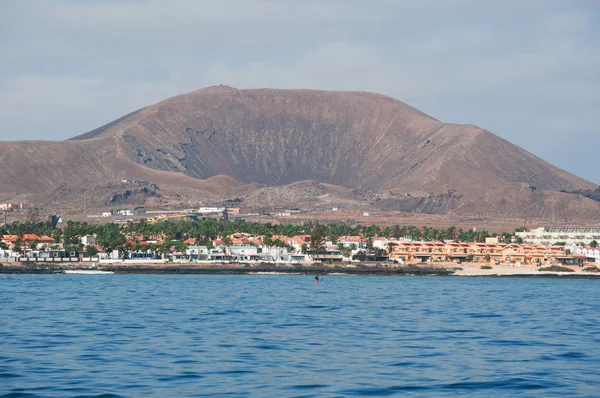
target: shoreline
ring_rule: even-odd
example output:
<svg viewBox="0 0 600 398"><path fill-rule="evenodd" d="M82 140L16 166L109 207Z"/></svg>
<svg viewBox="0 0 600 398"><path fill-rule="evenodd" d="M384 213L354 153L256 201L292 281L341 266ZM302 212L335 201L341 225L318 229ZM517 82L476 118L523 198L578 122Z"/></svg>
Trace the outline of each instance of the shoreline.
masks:
<svg viewBox="0 0 600 398"><path fill-rule="evenodd" d="M350 267L342 265L330 266L290 266L262 265L246 266L237 264L223 265L191 265L187 264L151 265L140 264L132 265L107 265L99 266L32 264L17 264L0 266L0 274L130 274L175 275L197 274L204 275L318 275L334 276L427 276L505 278L550 278L573 279L600 279L600 273L584 272L578 269L573 272L539 272L537 268L527 267L497 267L487 270L481 270L480 266L464 265L449 267L424 265L409 265L394 267L385 267L362 264L357 264Z"/></svg>

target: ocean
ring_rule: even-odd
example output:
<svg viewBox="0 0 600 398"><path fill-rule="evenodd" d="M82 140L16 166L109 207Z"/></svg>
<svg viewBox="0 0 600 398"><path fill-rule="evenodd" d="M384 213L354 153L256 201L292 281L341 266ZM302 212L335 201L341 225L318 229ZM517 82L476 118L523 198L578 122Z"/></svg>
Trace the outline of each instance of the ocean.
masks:
<svg viewBox="0 0 600 398"><path fill-rule="evenodd" d="M431 277L370 277L324 276L318 285L312 276L292 275L63 275L0 275L0 397L131 397L218 396L241 397L454 396L589 397L600 396L600 335L599 316L600 280Z"/></svg>

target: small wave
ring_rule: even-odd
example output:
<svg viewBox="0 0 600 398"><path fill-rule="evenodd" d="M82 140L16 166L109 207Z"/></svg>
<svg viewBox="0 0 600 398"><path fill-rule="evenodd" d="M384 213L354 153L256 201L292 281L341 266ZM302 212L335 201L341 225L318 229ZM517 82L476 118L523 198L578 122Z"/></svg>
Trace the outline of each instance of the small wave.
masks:
<svg viewBox="0 0 600 398"><path fill-rule="evenodd" d="M345 390L341 391L341 395L356 396L394 396L400 393L405 392L424 391L429 389L432 387L426 386L408 385L406 386L376 387L366 388L361 388Z"/></svg>
<svg viewBox="0 0 600 398"><path fill-rule="evenodd" d="M257 372L250 370L229 370L227 371L223 371L215 372L215 374L226 375L237 375L252 374Z"/></svg>
<svg viewBox="0 0 600 398"><path fill-rule="evenodd" d="M255 348L263 350L281 350L281 347L273 345L267 344L261 344L263 345L258 345L253 348Z"/></svg>
<svg viewBox="0 0 600 398"><path fill-rule="evenodd" d="M531 390L535 390L561 387L560 383L544 380L544 383L522 378L510 378L508 379L504 379L482 382L459 382L445 385L444 388L454 390L474 390L497 389Z"/></svg>
<svg viewBox="0 0 600 398"><path fill-rule="evenodd" d="M586 354L578 352L567 352L569 353L559 354L557 356L558 358L567 359L577 359L586 358L587 356Z"/></svg>
<svg viewBox="0 0 600 398"><path fill-rule="evenodd" d="M303 384L299 385L294 385L289 387L289 389L305 390L306 389L317 389L329 387L329 385L325 384Z"/></svg>
<svg viewBox="0 0 600 398"><path fill-rule="evenodd" d="M7 378L19 378L23 376L15 373L5 372L0 372L0 379Z"/></svg>
<svg viewBox="0 0 600 398"><path fill-rule="evenodd" d="M476 314L468 314L466 315L472 318L498 318L503 316L504 315L496 314L489 314L483 313L479 314L475 313Z"/></svg>
<svg viewBox="0 0 600 398"><path fill-rule="evenodd" d="M396 367L414 367L419 366L421 365L417 362L411 361L402 361L404 362L399 362L393 363L389 366Z"/></svg>
<svg viewBox="0 0 600 398"><path fill-rule="evenodd" d="M576 359L580 359L587 358L587 355L583 353L577 352L569 352L565 353L552 355L545 355L539 358L540 360L544 361L548 361Z"/></svg>
<svg viewBox="0 0 600 398"><path fill-rule="evenodd" d="M170 382L174 381L181 380L198 379L201 379L205 377L204 375L198 373L192 372L185 372L187 373L176 374L178 375L164 376L157 379L160 381Z"/></svg>

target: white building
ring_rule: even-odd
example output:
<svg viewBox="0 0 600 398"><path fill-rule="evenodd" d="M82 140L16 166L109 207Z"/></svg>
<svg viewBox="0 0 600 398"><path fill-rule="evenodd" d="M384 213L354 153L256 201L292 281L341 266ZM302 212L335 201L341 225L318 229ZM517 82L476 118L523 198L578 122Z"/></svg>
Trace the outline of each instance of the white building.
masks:
<svg viewBox="0 0 600 398"><path fill-rule="evenodd" d="M90 235L86 235L82 237L81 238L81 243L85 246L92 245L96 245L97 243L96 239L94 236Z"/></svg>
<svg viewBox="0 0 600 398"><path fill-rule="evenodd" d="M119 210L117 213L117 214L126 216L133 215L137 214L137 211L134 209L127 209L125 210Z"/></svg>
<svg viewBox="0 0 600 398"><path fill-rule="evenodd" d="M594 240L600 242L600 228L547 228L541 227L525 232L516 232L515 236L522 238L523 243L543 245L552 245L561 242L565 243L567 246L572 245L589 245L590 242Z"/></svg>
<svg viewBox="0 0 600 398"><path fill-rule="evenodd" d="M385 238L377 238L373 239L373 247L376 248L380 249L387 250L388 244L391 242L397 243L397 241L390 240Z"/></svg>
<svg viewBox="0 0 600 398"><path fill-rule="evenodd" d="M290 261L290 255L287 248L283 247L269 246L263 245L262 248L261 258L267 261L284 262Z"/></svg>
<svg viewBox="0 0 600 398"><path fill-rule="evenodd" d="M200 207L197 211L197 213L204 214L217 213L221 213L226 209L222 207Z"/></svg>
<svg viewBox="0 0 600 398"><path fill-rule="evenodd" d="M188 245L186 249L185 253L188 258L192 260L207 260L209 256L210 252L208 248L205 246L192 245Z"/></svg>
<svg viewBox="0 0 600 398"><path fill-rule="evenodd" d="M255 261L259 259L257 246L248 244L233 244L235 245L225 246L224 248L227 254L231 255L233 261Z"/></svg>
<svg viewBox="0 0 600 398"><path fill-rule="evenodd" d="M593 259L595 263L600 263L600 248L582 247L574 246L570 248L570 249L573 254L577 254L584 255L589 259L587 260Z"/></svg>

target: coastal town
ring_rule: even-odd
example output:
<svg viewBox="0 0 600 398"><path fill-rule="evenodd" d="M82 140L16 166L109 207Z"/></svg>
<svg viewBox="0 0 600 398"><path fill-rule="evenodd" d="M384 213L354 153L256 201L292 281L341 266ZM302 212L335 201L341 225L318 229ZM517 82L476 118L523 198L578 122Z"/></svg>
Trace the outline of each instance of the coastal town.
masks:
<svg viewBox="0 0 600 398"><path fill-rule="evenodd" d="M111 223L97 225L75 222L59 227L56 222L18 223L4 225L0 245L0 264L7 266L35 264L152 265L184 264L197 266L241 264L247 266L266 264L283 267L315 264L350 267L364 265L393 268L406 265L427 266L477 266L488 269L495 267L549 267L594 268L600 261L600 228L569 228L539 229L498 234L489 234L485 231L407 227L349 226L332 224L286 225L207 219L193 221L189 220L171 219L166 216L156 221L141 220L123 225Z"/></svg>

